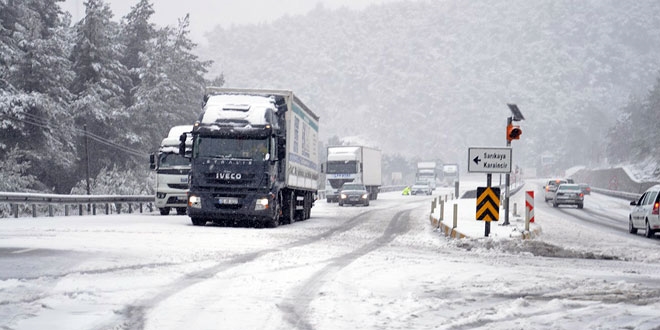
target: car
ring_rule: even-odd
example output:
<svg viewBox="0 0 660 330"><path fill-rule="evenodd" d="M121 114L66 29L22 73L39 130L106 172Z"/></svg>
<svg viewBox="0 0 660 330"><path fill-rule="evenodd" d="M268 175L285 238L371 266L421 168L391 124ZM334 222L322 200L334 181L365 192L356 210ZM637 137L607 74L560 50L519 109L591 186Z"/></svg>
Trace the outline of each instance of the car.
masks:
<svg viewBox="0 0 660 330"><path fill-rule="evenodd" d="M546 203L550 200L554 199L555 193L556 190L559 185L563 183L569 183L565 180L561 179L552 179L554 180L549 180L547 184L543 187L545 191L544 197Z"/></svg>
<svg viewBox="0 0 660 330"><path fill-rule="evenodd" d="M589 185L590 184L583 183L579 183L579 185L584 195L590 195L591 189Z"/></svg>
<svg viewBox="0 0 660 330"><path fill-rule="evenodd" d="M636 234L639 229L645 230L645 235L648 239L654 237L655 233L660 230L660 185L656 185L646 190L638 200L630 202L631 208L629 216L629 233Z"/></svg>
<svg viewBox="0 0 660 330"><path fill-rule="evenodd" d="M357 205L360 204L364 206L369 206L369 194L364 185L359 183L346 183L342 185L339 191L339 198L338 205L342 206L345 204Z"/></svg>
<svg viewBox="0 0 660 330"><path fill-rule="evenodd" d="M584 195L580 187L578 184L562 183L557 188L554 194L552 202L553 207L557 207L560 205L576 205L578 209L583 209Z"/></svg>
<svg viewBox="0 0 660 330"><path fill-rule="evenodd" d="M420 194L431 195L433 191L433 189L430 182L428 181L418 181L411 187L410 192L410 194L413 195Z"/></svg>

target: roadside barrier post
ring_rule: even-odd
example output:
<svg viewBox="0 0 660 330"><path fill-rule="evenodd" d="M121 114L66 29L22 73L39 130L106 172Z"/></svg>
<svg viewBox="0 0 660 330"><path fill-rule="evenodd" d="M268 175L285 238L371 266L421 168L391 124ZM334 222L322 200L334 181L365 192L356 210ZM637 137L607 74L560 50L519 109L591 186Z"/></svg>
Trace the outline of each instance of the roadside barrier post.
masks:
<svg viewBox="0 0 660 330"><path fill-rule="evenodd" d="M534 191L526 191L525 199L526 201L526 208L525 225L525 229L528 233L529 231L529 223L533 223L534 221Z"/></svg>
<svg viewBox="0 0 660 330"><path fill-rule="evenodd" d="M444 201L440 200L440 214L439 218L441 222L442 221L444 220Z"/></svg>
<svg viewBox="0 0 660 330"><path fill-rule="evenodd" d="M457 226L458 208L458 204L454 204L453 207L453 227L451 228L455 229Z"/></svg>

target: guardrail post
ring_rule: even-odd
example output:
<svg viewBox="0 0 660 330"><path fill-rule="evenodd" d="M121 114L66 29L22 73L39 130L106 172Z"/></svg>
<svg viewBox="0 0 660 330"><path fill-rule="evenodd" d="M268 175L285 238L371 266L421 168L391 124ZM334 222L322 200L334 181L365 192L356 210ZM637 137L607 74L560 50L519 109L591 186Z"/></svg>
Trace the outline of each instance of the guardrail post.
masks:
<svg viewBox="0 0 660 330"><path fill-rule="evenodd" d="M117 214L121 214L121 203L115 203L116 208L117 210Z"/></svg>
<svg viewBox="0 0 660 330"><path fill-rule="evenodd" d="M440 213L439 220L442 221L444 220L444 205L445 205L444 201L440 200Z"/></svg>
<svg viewBox="0 0 660 330"><path fill-rule="evenodd" d="M67 204L65 204L65 216L69 216L69 205Z"/></svg>
<svg viewBox="0 0 660 330"><path fill-rule="evenodd" d="M143 203L139 203L140 214L141 213L143 213Z"/></svg>
<svg viewBox="0 0 660 330"><path fill-rule="evenodd" d="M107 202L105 205L105 214L108 215L109 215L109 205Z"/></svg>
<svg viewBox="0 0 660 330"><path fill-rule="evenodd" d="M131 214L132 214L132 205L130 202L128 205L128 213Z"/></svg>
<svg viewBox="0 0 660 330"><path fill-rule="evenodd" d="M48 208L49 217L53 217L54 216L54 212L52 204L50 204L49 203Z"/></svg>
<svg viewBox="0 0 660 330"><path fill-rule="evenodd" d="M32 211L32 215L33 217L37 217L36 206L37 205L33 204L31 205Z"/></svg>
<svg viewBox="0 0 660 330"><path fill-rule="evenodd" d="M83 214L83 205L81 204L78 205L79 211L79 216L82 216Z"/></svg>
<svg viewBox="0 0 660 330"><path fill-rule="evenodd" d="M457 227L458 209L458 204L454 204L453 207L453 213L454 211L453 218L453 227L451 228L455 229Z"/></svg>
<svg viewBox="0 0 660 330"><path fill-rule="evenodd" d="M93 213L91 214L96 215L96 204L92 204L92 211Z"/></svg>

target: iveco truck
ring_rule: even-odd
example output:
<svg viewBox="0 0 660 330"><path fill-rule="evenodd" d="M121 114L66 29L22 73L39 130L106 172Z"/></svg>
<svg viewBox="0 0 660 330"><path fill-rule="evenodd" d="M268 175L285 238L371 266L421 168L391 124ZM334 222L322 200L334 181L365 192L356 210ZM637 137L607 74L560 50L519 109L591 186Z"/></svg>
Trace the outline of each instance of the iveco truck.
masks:
<svg viewBox="0 0 660 330"><path fill-rule="evenodd" d="M159 210L161 215L168 215L171 209L175 209L178 215L182 215L186 214L187 202L188 180L188 173L190 169L190 160L180 155L179 154L179 138L183 133L192 131L192 125L184 125L180 126L175 126L171 128L166 138L162 140L158 153L150 155L150 168L156 171L156 192L155 205ZM191 140L188 140L186 148L190 151L190 146Z"/></svg>
<svg viewBox="0 0 660 330"><path fill-rule="evenodd" d="M368 192L370 200L376 200L378 195L379 189L382 184L381 154L380 150L364 146L332 146L327 148L327 162L324 169L326 176L326 200L328 203L333 202L337 202L339 198L338 191L344 183L352 182L364 184Z"/></svg>
<svg viewBox="0 0 660 330"><path fill-rule="evenodd" d="M209 221L220 224L235 223L239 222L256 227L272 227L310 218L312 206L316 197L319 177L318 147L319 117L311 110L291 91L277 90L233 89L209 87L203 99L203 112L195 123L191 132L192 140L191 166L187 210L193 225L204 225ZM180 153L185 154L184 145L187 135L183 134L180 139Z"/></svg>

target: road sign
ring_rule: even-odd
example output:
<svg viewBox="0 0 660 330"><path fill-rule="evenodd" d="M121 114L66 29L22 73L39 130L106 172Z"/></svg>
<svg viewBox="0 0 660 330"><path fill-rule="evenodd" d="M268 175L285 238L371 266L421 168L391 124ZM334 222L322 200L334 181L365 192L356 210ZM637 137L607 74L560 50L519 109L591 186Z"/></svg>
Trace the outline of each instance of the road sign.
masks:
<svg viewBox="0 0 660 330"><path fill-rule="evenodd" d="M500 189L491 187L477 187L477 199L476 220L493 221L498 221L499 219Z"/></svg>
<svg viewBox="0 0 660 330"><path fill-rule="evenodd" d="M479 173L510 173L512 166L512 148L469 148L468 155L468 172Z"/></svg>

